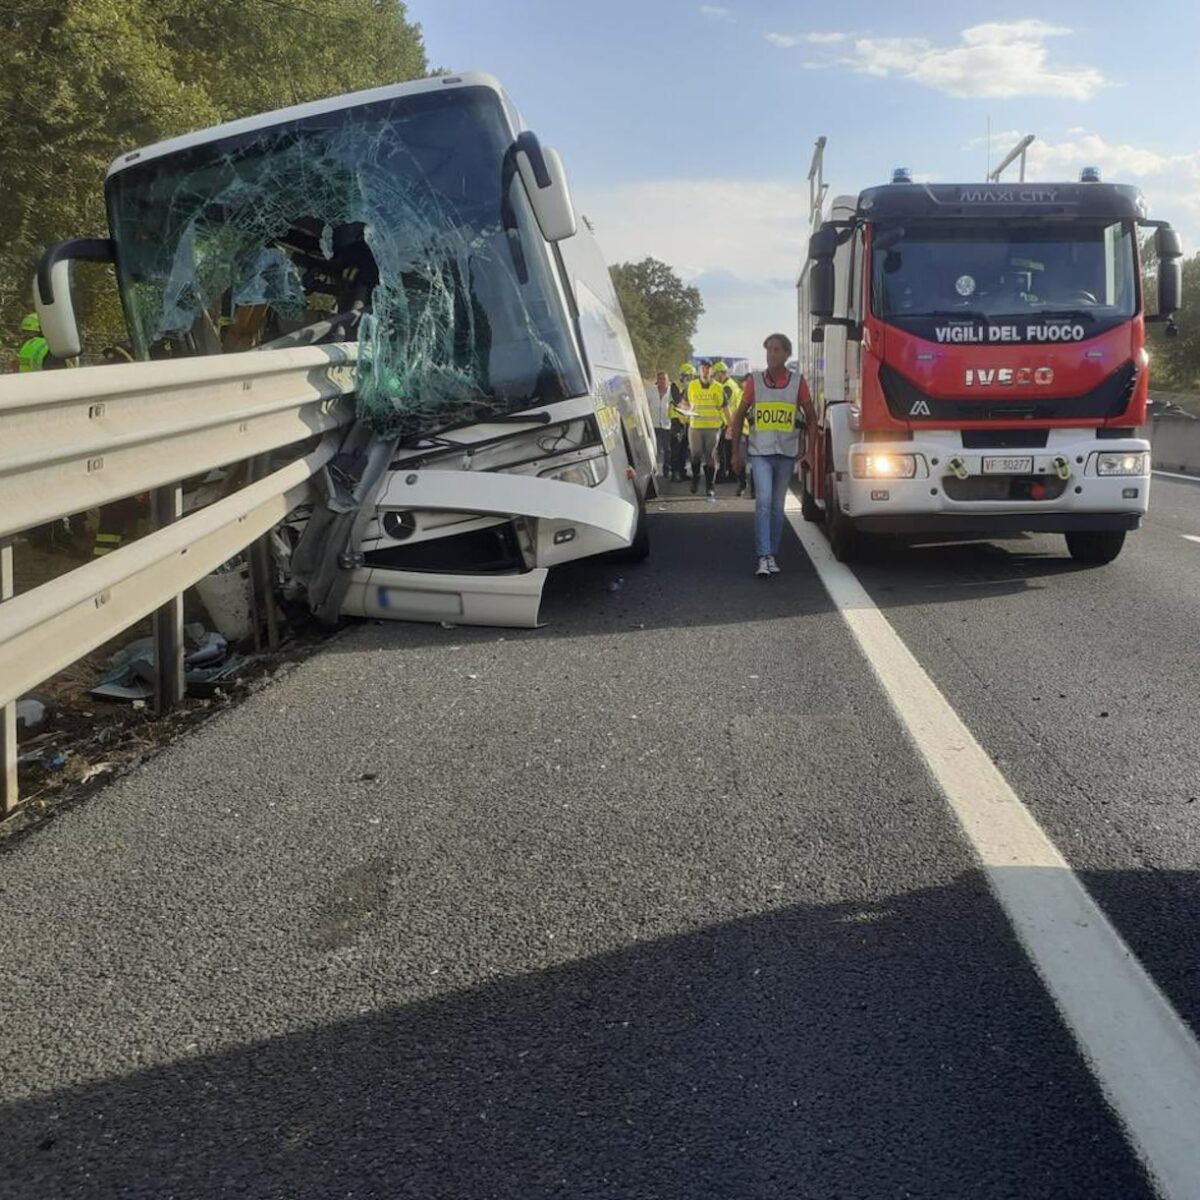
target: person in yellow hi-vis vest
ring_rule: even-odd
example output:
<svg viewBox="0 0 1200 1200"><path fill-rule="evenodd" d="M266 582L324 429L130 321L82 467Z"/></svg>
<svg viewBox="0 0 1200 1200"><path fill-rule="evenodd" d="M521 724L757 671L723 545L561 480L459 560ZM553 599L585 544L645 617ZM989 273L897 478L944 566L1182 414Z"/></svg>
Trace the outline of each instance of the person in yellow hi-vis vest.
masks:
<svg viewBox="0 0 1200 1200"><path fill-rule="evenodd" d="M722 437L726 418L726 394L723 386L711 378L711 364L705 360L699 364L700 377L689 384L687 395L689 414L689 445L692 467L691 493L697 494L701 467L703 466L707 498L715 500L714 476L717 448Z"/></svg>
<svg viewBox="0 0 1200 1200"><path fill-rule="evenodd" d="M686 408L686 392L689 384L695 375L695 370L691 363L687 362L680 367L678 383L671 383L671 402L669 409L671 438L670 477L673 482L682 482L685 473L688 448L688 424Z"/></svg>
<svg viewBox="0 0 1200 1200"><path fill-rule="evenodd" d="M24 373L43 369L49 350L48 343L42 335L39 318L36 313L29 313L21 321L20 328L23 339L18 351L17 362L19 372Z"/></svg>
<svg viewBox="0 0 1200 1200"><path fill-rule="evenodd" d="M726 417L718 447L716 481L719 484L732 480L731 457L730 423L741 399L741 387L729 377L727 364L719 359L712 367L713 378L724 389L726 406Z"/></svg>

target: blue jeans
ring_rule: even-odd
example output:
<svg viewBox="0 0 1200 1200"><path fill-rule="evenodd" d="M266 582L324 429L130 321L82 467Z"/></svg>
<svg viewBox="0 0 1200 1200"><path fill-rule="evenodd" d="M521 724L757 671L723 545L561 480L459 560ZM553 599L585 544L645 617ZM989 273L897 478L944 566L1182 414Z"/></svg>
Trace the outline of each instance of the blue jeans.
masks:
<svg viewBox="0 0 1200 1200"><path fill-rule="evenodd" d="M781 541L785 506L789 484L795 468L795 460L791 455L751 455L749 460L756 494L755 503L755 526L756 552L758 556L777 555Z"/></svg>

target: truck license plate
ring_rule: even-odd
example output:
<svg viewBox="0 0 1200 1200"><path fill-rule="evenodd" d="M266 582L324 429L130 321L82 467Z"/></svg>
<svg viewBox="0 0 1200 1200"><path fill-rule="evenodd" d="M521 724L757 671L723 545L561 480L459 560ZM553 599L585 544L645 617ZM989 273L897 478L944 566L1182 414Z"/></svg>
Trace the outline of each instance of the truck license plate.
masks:
<svg viewBox="0 0 1200 1200"><path fill-rule="evenodd" d="M982 472L986 475L1032 474L1033 468L1033 457L1019 457L993 456L982 458Z"/></svg>

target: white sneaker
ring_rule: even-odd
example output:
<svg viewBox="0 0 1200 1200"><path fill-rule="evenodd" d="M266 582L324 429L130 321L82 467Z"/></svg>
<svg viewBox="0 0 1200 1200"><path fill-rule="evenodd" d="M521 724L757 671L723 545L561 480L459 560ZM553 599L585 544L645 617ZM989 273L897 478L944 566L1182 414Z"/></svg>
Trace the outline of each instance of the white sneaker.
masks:
<svg viewBox="0 0 1200 1200"><path fill-rule="evenodd" d="M781 572L781 570L774 556L773 555L765 557L768 570L770 574L777 574Z"/></svg>
<svg viewBox="0 0 1200 1200"><path fill-rule="evenodd" d="M770 565L770 558L767 556L761 556L758 560L758 564L755 573L757 577L767 578L771 574Z"/></svg>

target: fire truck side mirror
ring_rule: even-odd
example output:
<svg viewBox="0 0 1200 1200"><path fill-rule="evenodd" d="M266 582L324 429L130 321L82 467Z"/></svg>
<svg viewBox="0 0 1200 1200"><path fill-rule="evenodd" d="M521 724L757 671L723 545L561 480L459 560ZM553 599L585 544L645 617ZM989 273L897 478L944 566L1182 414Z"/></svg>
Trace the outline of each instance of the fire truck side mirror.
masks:
<svg viewBox="0 0 1200 1200"><path fill-rule="evenodd" d="M809 258L815 261L831 260L835 257L838 246L838 239L836 230L829 225L825 225L812 235L809 242Z"/></svg>
<svg viewBox="0 0 1200 1200"><path fill-rule="evenodd" d="M1155 248L1158 259L1157 281L1158 285L1158 314L1161 320L1182 308L1182 245L1178 232L1168 227L1161 227L1156 230Z"/></svg>
<svg viewBox="0 0 1200 1200"><path fill-rule="evenodd" d="M830 318L834 315L835 292L835 271L833 258L815 260L811 263L809 281L809 308L812 315L818 318Z"/></svg>

